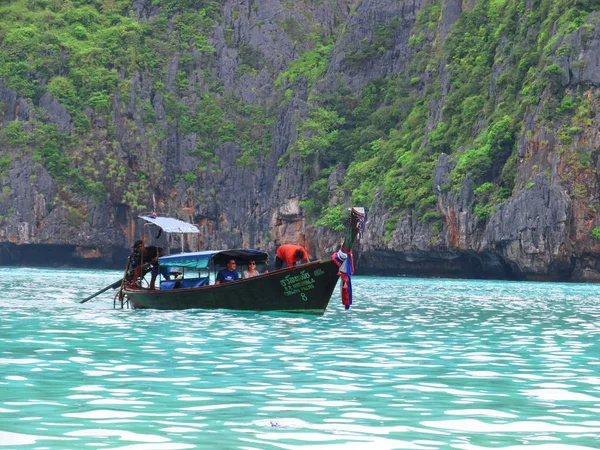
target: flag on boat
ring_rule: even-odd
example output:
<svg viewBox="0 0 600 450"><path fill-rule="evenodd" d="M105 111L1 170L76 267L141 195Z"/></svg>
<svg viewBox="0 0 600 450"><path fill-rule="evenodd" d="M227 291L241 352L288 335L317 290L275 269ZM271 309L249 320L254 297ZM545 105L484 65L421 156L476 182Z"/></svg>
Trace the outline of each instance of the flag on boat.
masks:
<svg viewBox="0 0 600 450"><path fill-rule="evenodd" d="M340 250L332 255L332 259L338 265L338 274L342 281L341 290L342 302L346 310L348 310L352 303L352 294L351 277L353 273L353 265L352 250L348 251L341 246Z"/></svg>

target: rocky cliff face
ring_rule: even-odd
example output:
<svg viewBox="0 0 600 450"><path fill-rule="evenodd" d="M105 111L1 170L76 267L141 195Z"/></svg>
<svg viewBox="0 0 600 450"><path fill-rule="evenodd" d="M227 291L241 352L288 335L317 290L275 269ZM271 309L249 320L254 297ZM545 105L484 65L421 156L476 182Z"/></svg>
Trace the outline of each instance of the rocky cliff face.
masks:
<svg viewBox="0 0 600 450"><path fill-rule="evenodd" d="M230 141L218 145L209 161L192 153L200 138L197 133L181 133L179 123L169 123L165 109L167 100L153 88L155 81L145 73L134 73L129 80L130 91L124 100L113 99L109 121L89 108L85 112L93 127L77 150L78 156L97 171L107 171L106 158L125 162L126 172L120 177L103 177L108 196L100 201L77 194L61 186L29 153L4 141L2 151L11 155L10 169L3 178L3 194L1 200L0 258L3 264L40 262L26 246L33 246L43 252L41 244L64 245L66 257L55 255L60 263L67 263L69 255L75 264L95 264L94 260L120 265L125 251L140 232L136 220L137 213L150 210L154 197L158 213L173 215L198 224L201 230L200 247L205 248L253 247L274 250L275 242L300 242L316 257L323 255L310 238L313 229L306 222L299 204L311 182L298 158L294 154L283 168L277 163L297 137L295 119L305 114L308 93L299 81L294 97L274 113L271 151L263 151L250 166L240 167L241 148ZM216 24L209 41L216 51L210 60L195 50L188 54L174 53L167 71L166 88L172 89L184 56L188 61L188 90L181 103L192 104L211 88L209 84L216 79L225 93L251 104L274 107L273 78L304 50L305 45L283 29L286 25L303 30L319 27L320 32L330 36L348 16L350 4L345 1L316 4L301 2L294 6L274 0L266 2L226 1L222 7L222 21ZM68 135L76 135L73 118L48 92L35 103L23 98L0 81L0 123L4 128L13 121L20 121L26 128L32 120L47 121ZM140 21L151 21L162 13L158 5L148 0L135 0L132 7ZM254 57L260 59L261 67L250 75L240 70L240 51L243 47L255 49ZM162 135L158 138L145 124L140 104L151 103ZM189 184L178 176L204 165L202 172ZM135 201L146 206L130 204L124 197L125 191L135 189ZM141 170L149 180L140 184L134 175Z"/></svg>
<svg viewBox="0 0 600 450"><path fill-rule="evenodd" d="M380 270L393 274L445 276L463 276L539 280L600 281L599 245L590 235L598 223L598 158L600 117L594 112L584 126L575 130L576 139L559 138L561 124L545 119L543 111L550 99L547 90L538 103L528 107L517 148L518 158L517 176L512 198L501 204L487 220L481 221L474 212L473 182L470 177L465 178L460 189L448 190L450 174L457 161L444 153L439 156L433 175L433 185L444 226L438 230L414 219L408 211L399 218L391 239L384 240L387 211L375 201L363 249L365 261L361 261L368 272ZM566 92L581 91L593 106L592 111L598 111L600 86L597 76L600 71L598 13L593 13L587 20L588 25L565 41L559 40L554 44L554 49L567 45L573 52L554 61L562 67L561 89ZM445 12L455 19L458 3L447 2Z"/></svg>
<svg viewBox="0 0 600 450"><path fill-rule="evenodd" d="M222 93L269 112L273 120L267 131L256 129L254 134L270 133L270 150L251 156L252 164L239 164L246 151L238 142L218 142L212 154L196 151L205 138L200 131L184 131L181 116L175 122L168 117L172 99L156 89L156 79L139 70L125 79L130 89L111 101L109 115L87 109L83 111L91 124L89 132L80 133L69 110L48 92L37 99L25 99L0 79L0 124L4 129L17 120L27 129L33 121L54 124L60 133L80 138L71 157L78 170L92 172L104 187L106 195L96 196L70 190L23 146L8 138L0 143L0 153L11 156L2 174L0 200L0 264L37 263L32 255L49 250L63 263L118 266L137 234L135 215L150 208L154 197L157 211L199 224L201 248L257 247L272 251L276 241L302 243L314 257L324 257L338 245L342 235L327 228L311 226L301 205L320 168L317 160L311 168L293 148L298 139L298 121L306 118L311 95L324 95L341 86L357 94L374 79L386 79L408 70L422 48L441 49L454 24L477 5L477 1L445 0L437 3L426 0L302 2L225 0L207 43L215 49L209 56L195 48L170 53L163 82L169 92L178 92L179 102L195 112L204 95L217 87ZM359 272L437 276L469 276L519 279L600 280L600 246L589 236L600 220L597 212L600 115L593 115L566 140L560 137L565 125L544 117L544 106L553 100L547 88L536 103L528 104L516 148L516 178L511 196L484 218L475 213L476 197L474 181L468 174L459 185L450 187L457 156L440 153L432 177L440 221L433 223L420 219L413 210L391 211L378 191L370 208L364 239L360 246ZM555 40L553 49L568 48L568 52L551 53L563 76L557 81L563 91L579 91L598 111L600 78L600 30L597 13L592 13L578 32ZM312 45L305 30L315 30L334 41L325 75L317 85L300 75L282 102L283 89L275 87L275 79ZM422 144L444 118L444 105L451 87L446 58L432 58L432 63L422 68L419 81L424 96L429 86L439 83L441 95L430 101L427 131ZM420 14L433 3L440 5L437 26L426 33L421 48L412 44ZM329 204L350 204L349 193L338 193L346 170L340 166L328 176ZM140 23L152 21L162 13L158 4L149 0L133 0L132 9ZM501 73L511 62L498 51L488 91L493 98ZM580 154L592 155L582 165ZM361 48L374 51L360 55Z"/></svg>

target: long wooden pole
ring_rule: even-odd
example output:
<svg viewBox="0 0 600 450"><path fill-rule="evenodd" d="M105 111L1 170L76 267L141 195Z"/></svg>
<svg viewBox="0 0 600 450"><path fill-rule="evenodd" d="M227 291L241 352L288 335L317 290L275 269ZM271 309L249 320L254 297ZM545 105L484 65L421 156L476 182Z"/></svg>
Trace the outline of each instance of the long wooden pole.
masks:
<svg viewBox="0 0 600 450"><path fill-rule="evenodd" d="M117 287L121 286L123 279L121 279L109 285L97 292L88 297L87 297L79 302L81 304L86 302L92 299L106 291L112 288L112 289L116 289Z"/></svg>

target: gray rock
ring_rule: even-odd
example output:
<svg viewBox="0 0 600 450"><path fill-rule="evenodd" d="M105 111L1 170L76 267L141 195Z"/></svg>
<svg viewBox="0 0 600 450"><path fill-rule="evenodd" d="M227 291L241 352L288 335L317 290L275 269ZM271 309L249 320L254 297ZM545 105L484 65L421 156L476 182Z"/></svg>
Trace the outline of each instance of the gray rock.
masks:
<svg viewBox="0 0 600 450"><path fill-rule="evenodd" d="M54 99L50 93L46 93L41 97L39 106L47 111L49 120L56 124L58 131L67 134L74 134L74 127L67 109Z"/></svg>

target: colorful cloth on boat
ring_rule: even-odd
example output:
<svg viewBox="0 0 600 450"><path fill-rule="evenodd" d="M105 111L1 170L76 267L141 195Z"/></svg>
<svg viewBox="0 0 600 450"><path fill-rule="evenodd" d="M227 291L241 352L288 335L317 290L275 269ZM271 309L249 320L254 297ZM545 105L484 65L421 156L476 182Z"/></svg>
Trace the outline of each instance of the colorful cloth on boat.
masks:
<svg viewBox="0 0 600 450"><path fill-rule="evenodd" d="M338 275L342 280L341 290L342 302L346 309L349 309L352 303L352 294L351 277L353 273L353 265L352 250L348 251L341 246L340 250L332 255L332 259L338 267Z"/></svg>

